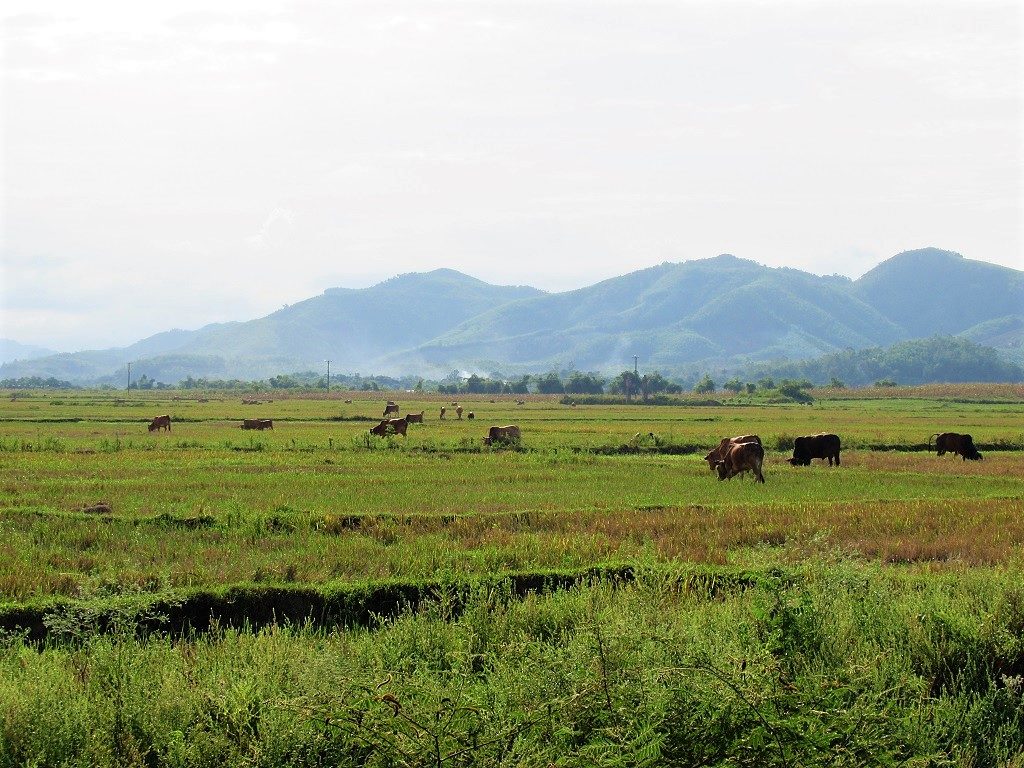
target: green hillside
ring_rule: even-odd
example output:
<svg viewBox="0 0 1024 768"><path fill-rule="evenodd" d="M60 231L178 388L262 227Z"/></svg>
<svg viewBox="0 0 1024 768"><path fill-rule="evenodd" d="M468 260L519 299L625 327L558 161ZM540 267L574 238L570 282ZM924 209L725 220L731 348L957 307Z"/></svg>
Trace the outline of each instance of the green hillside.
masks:
<svg viewBox="0 0 1024 768"><path fill-rule="evenodd" d="M402 275L365 289L336 288L258 319L161 333L125 348L67 354L0 365L0 378L49 377L76 382L118 382L131 361L135 374L173 383L187 376L219 378L259 378L296 370L320 370L327 358L338 373L445 375L453 369L531 371L571 368L613 372L631 364L634 354L650 366L668 371L690 365L721 365L811 359L844 351L880 347L937 334L954 335L997 349L1007 360L1024 360L1024 272L968 259L951 252L930 248L895 255L855 281L839 276L824 277L789 268L772 268L730 255L680 263L665 263L569 292L548 294L531 287L496 286L449 269Z"/></svg>

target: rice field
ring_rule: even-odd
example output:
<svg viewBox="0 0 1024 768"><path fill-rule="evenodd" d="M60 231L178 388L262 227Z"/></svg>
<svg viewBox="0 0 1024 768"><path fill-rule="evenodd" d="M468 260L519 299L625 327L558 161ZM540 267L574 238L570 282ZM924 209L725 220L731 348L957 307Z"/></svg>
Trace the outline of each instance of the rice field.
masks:
<svg viewBox="0 0 1024 768"><path fill-rule="evenodd" d="M800 740L798 719L818 710L821 727L852 728L851 710L877 731L861 734L894 764L932 754L933 765L1021 765L1023 708L1008 679L1024 672L1020 580L1024 539L1024 387L997 385L816 392L813 406L723 399L718 405L568 405L551 396L464 398L464 417L455 419L450 398L413 393L272 394L63 392L3 393L0 409L0 703L0 764L206 765L234 761L271 765L670 764L869 764L852 731ZM354 594L377 585L462 584L455 613L429 600L357 627L333 624L240 626L178 638L131 629L160 624L147 607L236 589L244 602L268 589ZM722 436L758 433L766 449L764 486L744 478L720 482L702 457ZM632 585L579 581L564 594L542 591L512 598L499 586L506 574L580 573L626 567ZM843 442L842 466L786 464L795 435L835 431ZM711 601L669 587L672 573L697 568L708 579L754 580ZM985 460L966 462L928 450L929 436L946 430L972 434ZM389 398L425 419L404 437L370 437ZM51 739L24 728L55 700L75 702ZM124 678L122 714L109 706L92 676L112 663ZM488 426L513 423L523 430L521 447L484 447ZM703 747L669 735L684 722L722 729ZM455 685L468 709L490 701L492 719L478 722L437 693ZM48 638L42 646L21 636L19 620L31 614ZM971 730L969 711L984 704L997 731ZM545 670L533 688L507 646ZM652 653L660 675L638 685L633 669ZM899 714L886 715L885 685L900 685ZM256 684L257 664L297 671ZM704 650L650 651L666 636ZM826 707L811 692L833 684L845 693ZM341 717L354 707L376 723L374 732ZM307 665L337 682L338 687L300 680ZM272 418L273 431L241 430L246 418ZM148 432L152 417L170 414L172 431ZM426 718L450 718L443 740ZM796 693L764 681L786 674ZM519 746L492 748L515 732L523 735ZM879 631L912 638L887 647ZM140 703L154 695L161 703L150 717ZM773 629L782 609L796 624ZM886 592L899 610L866 595ZM928 716L931 724L913 731L911 718ZM134 726L118 719L136 705ZM562 680L554 657L574 672ZM888 672L870 676L871 657ZM217 716L202 701L227 708ZM742 656L752 672L736 672Z"/></svg>

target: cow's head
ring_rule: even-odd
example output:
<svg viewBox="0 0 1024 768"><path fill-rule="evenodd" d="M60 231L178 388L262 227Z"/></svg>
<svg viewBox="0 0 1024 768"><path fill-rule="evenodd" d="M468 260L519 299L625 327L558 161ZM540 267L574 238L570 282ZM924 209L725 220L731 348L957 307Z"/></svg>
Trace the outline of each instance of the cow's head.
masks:
<svg viewBox="0 0 1024 768"><path fill-rule="evenodd" d="M148 431L152 432L158 428L158 424L155 420L149 424L148 427Z"/></svg>
<svg viewBox="0 0 1024 768"><path fill-rule="evenodd" d="M387 431L388 423L385 421L383 421L374 427L369 429L369 433L375 435L383 437Z"/></svg>
<svg viewBox="0 0 1024 768"><path fill-rule="evenodd" d="M492 438L488 436L483 438L483 444L486 446L491 446L492 444Z"/></svg>

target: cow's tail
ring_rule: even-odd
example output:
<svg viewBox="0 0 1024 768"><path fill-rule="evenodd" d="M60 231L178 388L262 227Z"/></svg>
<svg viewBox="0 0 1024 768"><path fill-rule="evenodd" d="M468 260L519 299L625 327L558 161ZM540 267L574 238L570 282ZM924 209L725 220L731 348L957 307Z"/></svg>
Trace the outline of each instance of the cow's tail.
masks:
<svg viewBox="0 0 1024 768"><path fill-rule="evenodd" d="M928 449L931 450L932 446L932 440L933 438L937 438L941 433L937 433L930 435L928 441Z"/></svg>

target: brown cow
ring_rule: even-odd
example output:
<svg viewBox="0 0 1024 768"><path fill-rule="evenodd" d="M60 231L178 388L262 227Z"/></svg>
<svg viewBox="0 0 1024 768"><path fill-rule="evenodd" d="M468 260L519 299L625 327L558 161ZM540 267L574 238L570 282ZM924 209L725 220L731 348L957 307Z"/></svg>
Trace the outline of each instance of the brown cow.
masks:
<svg viewBox="0 0 1024 768"><path fill-rule="evenodd" d="M461 405L457 406L456 407L456 411L457 417L460 421L462 418L463 409Z"/></svg>
<svg viewBox="0 0 1024 768"><path fill-rule="evenodd" d="M376 426L370 429L369 433L380 437L384 437L390 428L396 434L400 434L405 438L408 422L407 418L394 418L392 419L384 419Z"/></svg>
<svg viewBox="0 0 1024 768"><path fill-rule="evenodd" d="M271 419L244 419L241 428L245 430L249 430L253 429L258 430L273 429L273 423Z"/></svg>
<svg viewBox="0 0 1024 768"><path fill-rule="evenodd" d="M154 417L148 427L149 432L157 431L161 429L166 429L168 432L171 431L171 419L169 415L165 414Z"/></svg>
<svg viewBox="0 0 1024 768"><path fill-rule="evenodd" d="M753 471L756 482L765 483L762 471L762 467L764 456L764 450L760 442L729 443L722 461L717 464L718 475L720 480L725 480L748 470Z"/></svg>
<svg viewBox="0 0 1024 768"><path fill-rule="evenodd" d="M446 411L446 407L442 406L440 410L440 420L444 420L445 418Z"/></svg>
<svg viewBox="0 0 1024 768"><path fill-rule="evenodd" d="M467 419L471 419L469 420L475 419L475 414L472 410L467 413Z"/></svg>
<svg viewBox="0 0 1024 768"><path fill-rule="evenodd" d="M704 457L713 472L719 463L723 460L729 445L747 442L755 442L761 446L762 442L758 435L746 435L727 438L723 438L718 446L717 446Z"/></svg>
<svg viewBox="0 0 1024 768"><path fill-rule="evenodd" d="M840 439L837 435L829 433L821 433L816 435L796 437L794 441L793 457L787 460L792 466L809 466L812 459L827 459L830 466L840 466Z"/></svg>
<svg viewBox="0 0 1024 768"><path fill-rule="evenodd" d="M498 443L518 443L521 439L521 433L520 428L516 425L508 425L504 426L491 426L487 437L483 438L483 443L488 446Z"/></svg>
<svg viewBox="0 0 1024 768"><path fill-rule="evenodd" d="M383 417L386 417L390 414L394 414L397 416L399 413L399 407L396 403L389 401L386 405L383 413Z"/></svg>
<svg viewBox="0 0 1024 768"><path fill-rule="evenodd" d="M929 449L932 438L936 438L937 455L942 456L948 452L961 456L962 460L981 460L982 456L976 449L971 435L948 432L949 433L934 434L929 437Z"/></svg>
<svg viewBox="0 0 1024 768"><path fill-rule="evenodd" d="M422 411L418 414L407 414L406 418L409 423L417 423L422 424L424 419L424 411Z"/></svg>

